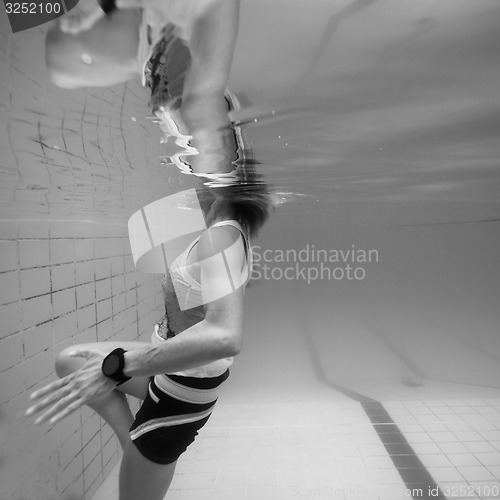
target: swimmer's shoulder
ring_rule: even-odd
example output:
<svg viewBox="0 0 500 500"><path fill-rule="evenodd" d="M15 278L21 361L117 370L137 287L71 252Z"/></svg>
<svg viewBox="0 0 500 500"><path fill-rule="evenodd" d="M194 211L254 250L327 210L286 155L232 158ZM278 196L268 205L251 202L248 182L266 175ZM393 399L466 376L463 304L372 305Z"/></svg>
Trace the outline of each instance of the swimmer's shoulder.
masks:
<svg viewBox="0 0 500 500"><path fill-rule="evenodd" d="M213 256L227 250L242 237L241 231L233 225L225 224L227 225L214 225L205 230L200 236L198 243L198 258L202 260Z"/></svg>

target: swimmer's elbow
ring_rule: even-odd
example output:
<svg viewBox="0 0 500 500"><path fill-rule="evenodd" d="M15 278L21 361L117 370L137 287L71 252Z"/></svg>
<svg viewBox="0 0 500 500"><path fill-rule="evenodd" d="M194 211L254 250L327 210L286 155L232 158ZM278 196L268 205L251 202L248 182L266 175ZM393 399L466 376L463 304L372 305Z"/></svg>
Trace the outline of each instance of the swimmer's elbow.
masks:
<svg viewBox="0 0 500 500"><path fill-rule="evenodd" d="M227 341L226 346L226 353L225 357L234 357L238 355L241 351L243 344L241 339L236 339L232 338Z"/></svg>
<svg viewBox="0 0 500 500"><path fill-rule="evenodd" d="M243 340L241 332L230 329L222 328L214 328L214 332L218 341L218 349L221 360L223 358L234 357L238 355L241 351L243 344Z"/></svg>
<svg viewBox="0 0 500 500"><path fill-rule="evenodd" d="M243 346L243 336L241 327L234 329L228 330L225 336L225 342L227 357L232 357L236 356L240 353Z"/></svg>

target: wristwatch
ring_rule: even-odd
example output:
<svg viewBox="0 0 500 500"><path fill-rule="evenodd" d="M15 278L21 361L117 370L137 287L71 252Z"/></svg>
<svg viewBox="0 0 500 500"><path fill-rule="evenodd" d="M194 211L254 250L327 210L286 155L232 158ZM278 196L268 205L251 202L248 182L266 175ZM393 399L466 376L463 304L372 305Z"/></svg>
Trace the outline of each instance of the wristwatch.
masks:
<svg viewBox="0 0 500 500"><path fill-rule="evenodd" d="M131 377L124 375L123 370L125 366L125 362L124 358L125 350L121 348L117 348L108 354L104 359L102 363L102 371L104 375L114 381L119 385L131 379Z"/></svg>

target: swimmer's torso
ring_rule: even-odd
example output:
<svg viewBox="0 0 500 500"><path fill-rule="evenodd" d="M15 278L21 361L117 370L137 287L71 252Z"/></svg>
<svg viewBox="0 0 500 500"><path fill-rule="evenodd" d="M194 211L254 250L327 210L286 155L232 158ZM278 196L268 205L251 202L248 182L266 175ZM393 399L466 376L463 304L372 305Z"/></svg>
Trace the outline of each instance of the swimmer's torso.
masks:
<svg viewBox="0 0 500 500"><path fill-rule="evenodd" d="M165 340L178 334L202 321L205 317L205 311L202 304L201 287L199 276L199 265L196 261L196 248L199 238L198 236L175 260L170 267L169 272L165 274L162 283L163 294L165 305L166 315L160 325L158 336ZM233 358L225 358L203 366L175 373L180 375L194 377L212 377L220 375L232 364ZM246 257L242 270L242 280L245 284L250 277L251 259L251 249L247 238L241 225L235 220L217 222L211 227L229 225L235 227L239 230L242 237L238 237Z"/></svg>

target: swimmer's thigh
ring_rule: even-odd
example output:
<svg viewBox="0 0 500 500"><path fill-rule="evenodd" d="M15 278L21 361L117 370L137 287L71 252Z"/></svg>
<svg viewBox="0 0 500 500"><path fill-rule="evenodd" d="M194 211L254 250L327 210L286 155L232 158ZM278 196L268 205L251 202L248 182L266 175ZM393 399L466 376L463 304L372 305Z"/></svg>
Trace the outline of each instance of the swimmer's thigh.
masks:
<svg viewBox="0 0 500 500"><path fill-rule="evenodd" d="M120 470L119 481L119 500L136 500L140 499L157 500L163 500L166 493L169 487L174 473L176 462L165 464L159 464L151 461L142 455L133 442L130 441L125 448Z"/></svg>

